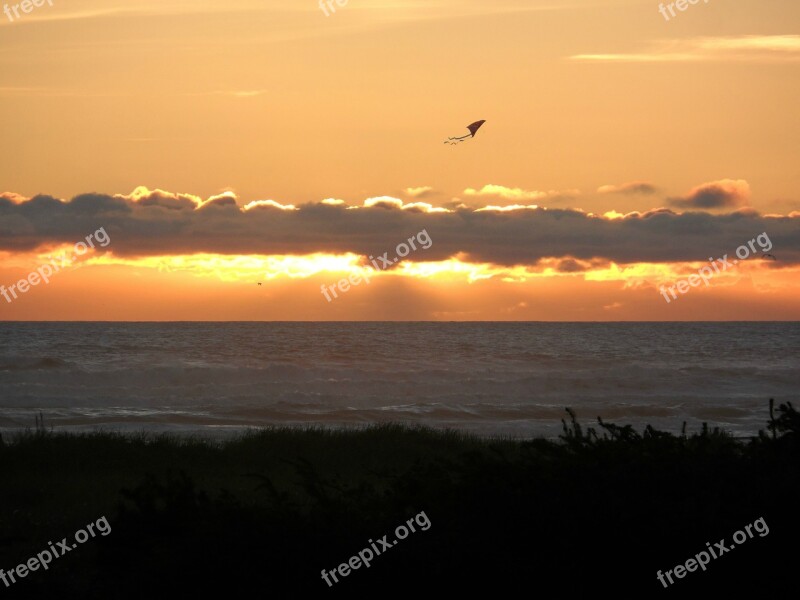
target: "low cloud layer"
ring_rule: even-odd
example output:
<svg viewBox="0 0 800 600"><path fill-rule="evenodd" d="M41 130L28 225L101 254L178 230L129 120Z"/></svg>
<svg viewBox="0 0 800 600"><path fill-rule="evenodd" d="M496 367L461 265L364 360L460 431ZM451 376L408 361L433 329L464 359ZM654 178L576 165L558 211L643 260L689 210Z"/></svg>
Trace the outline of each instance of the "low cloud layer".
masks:
<svg viewBox="0 0 800 600"><path fill-rule="evenodd" d="M103 226L113 240L107 250L124 257L203 253L234 254L307 254L318 252L379 255L425 229L434 245L412 260L435 261L457 256L464 260L505 265L533 265L543 258L554 257L579 261L606 260L620 263L698 261L733 253L736 247L766 231L782 264L800 261L800 216L762 216L750 208L722 215L703 212L677 213L667 209L628 214L620 218L608 218L568 209L523 208L516 210L437 209L421 202L406 204L401 200L388 197L372 199L357 207L335 200L296 205L274 201L255 201L241 207L231 192L203 200L195 196L140 188L128 195L82 194L67 202L43 194L30 199L11 194L0 195L0 251L23 252L46 249L57 244L72 244ZM682 200L698 206L708 202L718 207L743 189L734 185L732 189L700 186ZM563 262L563 271L581 270L581 262Z"/></svg>

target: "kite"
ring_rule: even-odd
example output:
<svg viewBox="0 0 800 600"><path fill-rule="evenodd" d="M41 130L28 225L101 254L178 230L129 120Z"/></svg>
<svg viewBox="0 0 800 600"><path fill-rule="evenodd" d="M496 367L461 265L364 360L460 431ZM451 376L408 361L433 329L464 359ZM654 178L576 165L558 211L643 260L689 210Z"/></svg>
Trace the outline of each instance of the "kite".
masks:
<svg viewBox="0 0 800 600"><path fill-rule="evenodd" d="M468 134L463 136L457 137L449 137L444 143L446 144L455 145L471 137L474 137L479 128L485 123L485 120L481 120L473 123L467 126L467 129L471 132Z"/></svg>

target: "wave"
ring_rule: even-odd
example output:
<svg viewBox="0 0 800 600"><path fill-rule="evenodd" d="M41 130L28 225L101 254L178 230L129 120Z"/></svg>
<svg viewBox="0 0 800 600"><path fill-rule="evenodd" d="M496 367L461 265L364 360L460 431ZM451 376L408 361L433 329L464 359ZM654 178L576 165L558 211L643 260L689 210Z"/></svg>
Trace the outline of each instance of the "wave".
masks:
<svg viewBox="0 0 800 600"><path fill-rule="evenodd" d="M798 402L800 324L450 324L418 323L204 324L0 323L0 346L7 354L0 356L0 427L30 427L34 411L42 410L57 427L241 427L281 423L341 425L393 421L457 427L484 432L559 431L564 406L572 407L591 424L596 416L623 423L675 426L706 420L742 431L763 425L767 398Z"/></svg>

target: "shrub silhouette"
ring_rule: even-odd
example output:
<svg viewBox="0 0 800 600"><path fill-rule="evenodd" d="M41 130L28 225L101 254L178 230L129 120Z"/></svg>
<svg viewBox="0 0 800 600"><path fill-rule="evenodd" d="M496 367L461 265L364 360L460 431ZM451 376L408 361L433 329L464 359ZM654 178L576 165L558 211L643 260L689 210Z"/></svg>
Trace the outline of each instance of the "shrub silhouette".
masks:
<svg viewBox="0 0 800 600"><path fill-rule="evenodd" d="M797 512L800 490L797 443L800 416L791 403L771 404L766 430L752 439L739 439L704 423L700 431L671 434L648 426L640 431L598 419L596 427L583 428L570 408L559 441L480 439L459 433L389 425L354 432L272 429L220 444L164 438L24 433L3 448L0 475L19 500L0 497L0 506L8 515L23 501L30 511L29 526L43 515L66 513L59 524L13 529L27 537L0 548L1 564L14 565L48 539L59 538L107 510L113 530L109 536L95 539L46 574L26 582L38 594L57 592L89 598L135 598L157 589L159 595L323 594L412 593L423 588L433 593L476 593L485 588L504 596L527 585L541 592L593 593L613 576L620 594L649 597L663 589L654 574L674 567L763 516L771 534L753 539L710 564L707 571L693 573L663 593L737 592L780 595L793 584L794 550L800 530ZM424 510L432 524L428 532L417 531L329 589L320 576L321 569L332 570L384 535L391 541L396 527ZM45 485L46 494L26 496Z"/></svg>

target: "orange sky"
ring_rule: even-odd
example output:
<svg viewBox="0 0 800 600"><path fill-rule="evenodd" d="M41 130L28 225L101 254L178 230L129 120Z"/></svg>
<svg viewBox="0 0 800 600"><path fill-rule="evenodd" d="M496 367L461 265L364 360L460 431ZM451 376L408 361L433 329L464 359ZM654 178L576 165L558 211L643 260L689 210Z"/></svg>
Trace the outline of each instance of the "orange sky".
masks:
<svg viewBox="0 0 800 600"><path fill-rule="evenodd" d="M0 285L13 286L57 253L104 226L111 240L9 303L0 295L0 320L238 319L633 320L797 319L800 315L797 270L800 263L800 84L800 4L791 0L698 3L666 22L654 0L601 1L351 0L327 17L314 0L55 0L13 20L0 16L0 108L3 143L0 148ZM766 231L777 259L750 258L668 304L658 292ZM365 269L368 255L387 252L424 229L433 243L328 303L320 289ZM475 138L457 146L441 144L479 118L487 121Z"/></svg>

